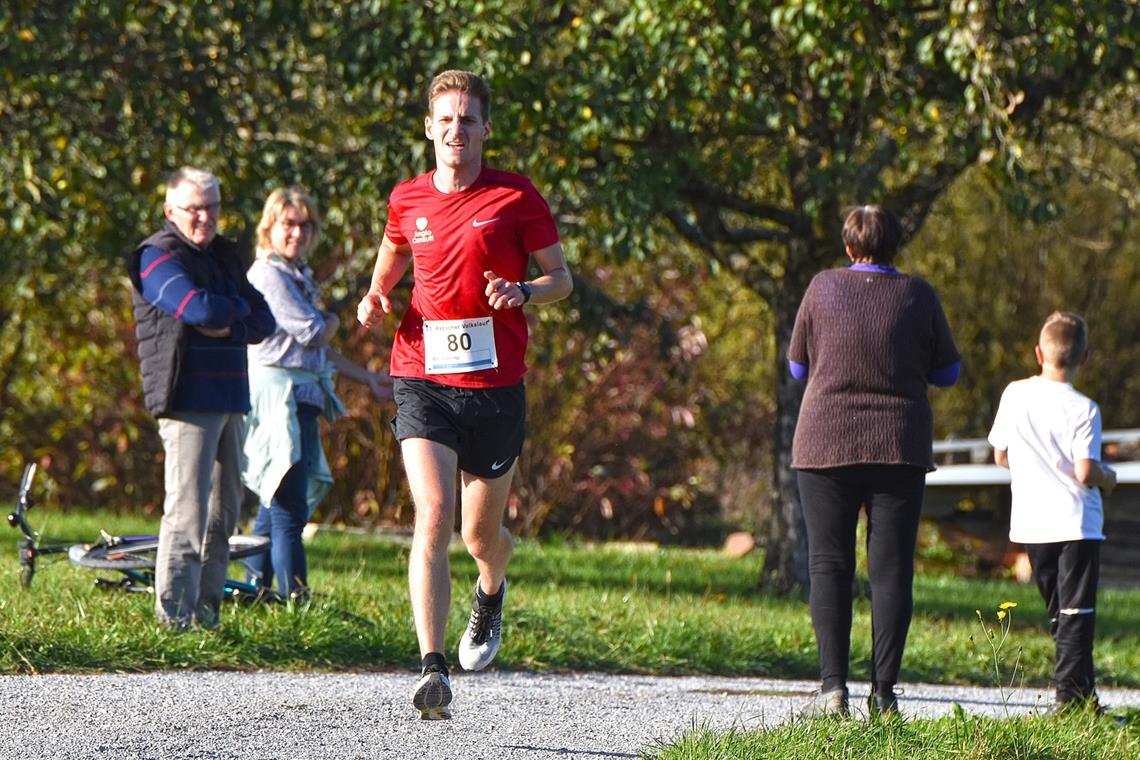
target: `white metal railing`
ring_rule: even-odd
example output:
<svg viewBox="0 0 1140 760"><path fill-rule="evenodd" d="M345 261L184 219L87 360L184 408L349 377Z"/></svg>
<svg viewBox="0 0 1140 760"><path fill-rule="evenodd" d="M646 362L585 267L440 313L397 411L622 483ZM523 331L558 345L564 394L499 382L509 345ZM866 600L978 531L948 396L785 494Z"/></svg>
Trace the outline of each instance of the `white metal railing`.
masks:
<svg viewBox="0 0 1140 760"><path fill-rule="evenodd" d="M933 442L933 450L935 454L959 452L971 452L977 449L984 449L988 452L991 448L986 438L979 438L957 439L952 438ZM1104 430L1102 436L1102 444L1113 443L1127 443L1140 444L1140 429Z"/></svg>
<svg viewBox="0 0 1140 760"><path fill-rule="evenodd" d="M1008 485L1010 481L1009 470L992 463L992 448L985 438L950 439L933 442L933 450L936 459L960 453L969 455L969 463L953 463L939 464L937 470L927 475L926 482L927 486L981 486ZM1108 464L1116 471L1119 484L1140 484L1140 461L1115 461ZM1102 444L1140 444L1140 429L1107 430L1102 433Z"/></svg>

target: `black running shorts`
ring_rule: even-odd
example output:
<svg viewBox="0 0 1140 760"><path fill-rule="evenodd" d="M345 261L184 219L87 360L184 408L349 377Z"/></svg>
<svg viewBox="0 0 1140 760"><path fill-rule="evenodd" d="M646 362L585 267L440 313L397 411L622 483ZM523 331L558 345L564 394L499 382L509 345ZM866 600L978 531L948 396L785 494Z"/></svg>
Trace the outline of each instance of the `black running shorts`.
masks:
<svg viewBox="0 0 1140 760"><path fill-rule="evenodd" d="M414 438L422 438L443 444L457 452L459 468L475 476L492 479L507 473L520 453L525 435L525 387L522 381L513 386L493 388L465 388L442 385L426 379L396 377L392 388L397 410L392 426L398 441Z"/></svg>

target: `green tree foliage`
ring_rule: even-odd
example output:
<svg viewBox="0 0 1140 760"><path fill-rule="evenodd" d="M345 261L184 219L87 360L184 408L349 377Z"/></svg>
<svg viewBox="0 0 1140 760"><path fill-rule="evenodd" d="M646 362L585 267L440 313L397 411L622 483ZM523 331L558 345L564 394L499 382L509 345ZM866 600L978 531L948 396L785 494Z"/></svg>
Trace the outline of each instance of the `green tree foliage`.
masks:
<svg viewBox="0 0 1140 760"><path fill-rule="evenodd" d="M470 24L458 4L308 3L79 3L10 5L0 21L4 60L0 123L13 140L0 168L18 181L4 203L0 230L19 255L2 257L4 282L0 331L3 455L5 470L18 473L21 456L52 459L58 496L69 503L157 506L161 496L160 450L138 396L128 292L121 261L126 250L159 223L164 174L184 162L208 166L222 178L227 233L248 241L264 194L275 185L298 181L314 189L327 217L327 240L312 261L347 323L366 280L384 213L383 195L392 184L429 166L420 126L427 80L447 65L485 70L501 92L525 94L498 98L488 160L524 171L547 165L566 170L567 158L548 157L537 140L535 123L543 120L542 76L514 69L538 52L543 34L560 36L572 21L564 10L526 2ZM554 343L548 350L537 340L531 380L538 407L559 412L531 435L521 502L512 507L522 530L581 527L598 535L686 532L695 515L713 513L711 492L724 477L717 461L740 443L731 426L769 413L745 395L758 373L750 366L699 394L687 387L706 370L692 361L702 326L686 309L715 308L739 287L697 270L707 289L690 305L688 279L675 290L673 311L663 317L641 304L666 275L649 269L647 275L622 271L634 304L627 308L596 286L567 312L553 308L536 327ZM400 467L385 420L358 388L344 387L351 414L330 431L329 452L339 483L328 501L337 517L407 521L410 516L400 485ZM632 420L589 408L596 380L618 376L653 378L662 392L646 395L626 380L647 402ZM595 247L577 236L579 207L564 192L582 192L570 172L537 177L561 217L570 249ZM391 333L347 336L346 353L382 367ZM608 456L622 418L646 430L621 456ZM588 439L575 423L591 415L603 420ZM606 395L611 408L622 407L623 396ZM724 447L706 439L723 432Z"/></svg>
<svg viewBox="0 0 1140 760"><path fill-rule="evenodd" d="M0 116L6 147L0 159L0 171L10 182L0 216L0 236L15 253L1 258L0 336L2 432L7 441L31 446L37 456L54 456L64 477L95 491L124 492L132 501L139 486L154 500L153 484L161 475L149 423L139 403L123 254L159 222L164 174L183 163L201 163L220 174L229 211L223 223L243 238L267 187L304 178L313 184L351 169L366 169L350 183L330 182L340 192L375 193L376 168L388 155L351 156L366 140L352 137L351 128L367 129L365 118L340 128L320 106L331 78L325 76L319 49L303 52L305 42L319 47L319 30L295 29L292 4L231 4L20 2L8 4L0 18L0 55L4 61ZM368 240L371 215L343 213L335 197L321 195L340 241ZM27 451L5 451L8 467ZM306 126L304 141L290 129Z"/></svg>
<svg viewBox="0 0 1140 760"><path fill-rule="evenodd" d="M1094 97L1135 78L1136 8L1122 2L952 2L935 6L901 2L850 3L810 0L790 3L638 2L581 9L570 22L572 38L550 48L562 76L547 84L552 99L562 103L561 138L586 149L572 165L591 192L589 225L606 230L605 244L616 253L648 253L642 232L662 220L715 264L735 274L772 307L778 361L782 361L799 297L813 273L838 261L841 212L849 203L882 202L899 212L909 233L917 231L937 200L969 167L983 163L1029 198L1036 190L1021 161L1027 146L1045 142L1054 123L1080 124ZM780 367L777 384L776 471L780 498L768 527L765 580L775 587L788 587L807 578L797 494L787 461L801 390Z"/></svg>
<svg viewBox="0 0 1140 760"><path fill-rule="evenodd" d="M532 175L556 209L571 261L586 277L565 318L554 308L535 322L551 348L536 355L531 385L561 438L533 448L519 506L521 522L571 527L588 504L625 497L633 509L664 511L706 498L729 462L762 450L774 458L754 470L776 478L765 577L778 586L805 576L797 499L786 461L800 393L781 366L796 306L811 274L840 260L837 230L845 204L878 201L894 207L914 233L958 176L977 166L1014 211L1045 219L1058 156L1035 150L1063 127L1080 144L1093 114L1097 132L1112 139L1119 128L1093 100L1116 93L1135 99L1136 8L1120 0L903 2L660 0L464 3L458 0L388 1L16 2L0 10L0 173L9 185L0 202L0 434L13 445L0 454L11 471L28 443L38 457L53 452L72 487L122 493L147 504L157 499L157 443L139 403L122 254L158 223L165 172L187 162L208 166L222 177L228 233L247 240L267 189L296 181L314 189L328 218L327 239L313 262L346 321L367 277L390 185L429 166L421 128L426 83L444 67L474 68L488 75L497 93L488 161ZM343 467L340 499L364 516L388 509L395 499L399 470L384 423L355 395L350 419L333 433L333 461ZM390 333L348 340L347 353L381 364ZM713 339L698 360L684 351L696 330ZM765 367L741 368L725 347ZM713 295L748 304L736 315ZM612 435L585 425L602 414ZM772 420L771 446L754 434ZM684 288L664 276L682 271ZM740 317L754 318L740 339Z"/></svg>
<svg viewBox="0 0 1140 760"><path fill-rule="evenodd" d="M959 390L936 396L935 416L942 433L979 436L986 434L1006 383L1038 372L1033 350L1040 326L1051 310L1071 310L1084 316L1090 325L1091 359L1075 380L1077 387L1099 402L1106 428L1140 427L1140 383L1134 371L1140 361L1140 315L1133 306L1140 298L1140 248L1129 202L1110 189L1073 178L1058 196L1067 206L1057 218L1037 224L1008 213L1009 193L980 170L972 170L937 205L904 257L905 265L940 283L940 291L966 357ZM1109 166L1113 162L1103 149L1098 152Z"/></svg>

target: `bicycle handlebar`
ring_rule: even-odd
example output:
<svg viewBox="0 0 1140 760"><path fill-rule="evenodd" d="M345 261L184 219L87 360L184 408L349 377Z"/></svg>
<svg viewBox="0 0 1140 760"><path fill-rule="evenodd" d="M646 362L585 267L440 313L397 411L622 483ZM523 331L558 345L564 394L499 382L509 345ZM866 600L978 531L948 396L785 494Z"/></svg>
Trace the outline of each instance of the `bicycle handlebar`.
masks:
<svg viewBox="0 0 1140 760"><path fill-rule="evenodd" d="M30 495L31 487L37 467L36 462L28 462L25 466L21 481L20 492L20 503L31 507L31 497Z"/></svg>
<svg viewBox="0 0 1140 760"><path fill-rule="evenodd" d="M23 473L15 512L8 513L7 520L10 526L19 528L26 538L33 541L38 539L38 535L27 522L25 515L34 505L34 499L32 495L32 486L37 467L36 462L26 463Z"/></svg>

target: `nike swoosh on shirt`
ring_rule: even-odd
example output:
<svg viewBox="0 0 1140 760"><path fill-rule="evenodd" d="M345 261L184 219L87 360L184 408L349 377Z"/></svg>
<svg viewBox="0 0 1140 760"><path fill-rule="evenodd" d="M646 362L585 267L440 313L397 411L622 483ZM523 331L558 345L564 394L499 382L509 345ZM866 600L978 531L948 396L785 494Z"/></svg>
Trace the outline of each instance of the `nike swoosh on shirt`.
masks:
<svg viewBox="0 0 1140 760"><path fill-rule="evenodd" d="M477 228L491 223L499 220L499 217L495 217L495 218L484 220L473 219L472 226Z"/></svg>

